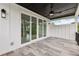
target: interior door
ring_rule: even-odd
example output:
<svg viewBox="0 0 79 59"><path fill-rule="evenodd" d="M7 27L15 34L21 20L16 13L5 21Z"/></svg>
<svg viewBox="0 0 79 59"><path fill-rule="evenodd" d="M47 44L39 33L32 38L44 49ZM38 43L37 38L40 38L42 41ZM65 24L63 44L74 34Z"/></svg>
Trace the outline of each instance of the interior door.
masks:
<svg viewBox="0 0 79 59"><path fill-rule="evenodd" d="M0 54L4 53L9 50L9 44L10 46L9 40L10 42L9 37L9 4L0 4ZM5 15L2 15L3 12ZM6 14L6 18L5 16ZM2 11L3 10L5 11Z"/></svg>

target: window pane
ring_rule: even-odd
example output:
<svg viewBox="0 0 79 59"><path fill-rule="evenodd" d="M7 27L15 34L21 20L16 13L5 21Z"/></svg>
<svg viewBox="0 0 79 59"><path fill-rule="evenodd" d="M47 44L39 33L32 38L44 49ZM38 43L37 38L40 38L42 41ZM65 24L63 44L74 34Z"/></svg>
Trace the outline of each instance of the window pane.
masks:
<svg viewBox="0 0 79 59"><path fill-rule="evenodd" d="M79 32L79 15L77 18L77 32Z"/></svg>
<svg viewBox="0 0 79 59"><path fill-rule="evenodd" d="M37 35L37 19L34 17L32 17L32 39L36 39Z"/></svg>
<svg viewBox="0 0 79 59"><path fill-rule="evenodd" d="M44 20L42 20L42 35L43 37L46 36L46 21Z"/></svg>
<svg viewBox="0 0 79 59"><path fill-rule="evenodd" d="M46 34L47 26L45 25L47 25L45 20L44 23L44 36L46 36Z"/></svg>
<svg viewBox="0 0 79 59"><path fill-rule="evenodd" d="M39 38L42 37L42 21L43 20L39 19Z"/></svg>
<svg viewBox="0 0 79 59"><path fill-rule="evenodd" d="M30 41L30 16L23 14L21 14L21 43L24 43Z"/></svg>
<svg viewBox="0 0 79 59"><path fill-rule="evenodd" d="M44 20L42 20L42 37L44 37Z"/></svg>
<svg viewBox="0 0 79 59"><path fill-rule="evenodd" d="M77 32L79 32L79 23L77 23L78 27L77 25Z"/></svg>

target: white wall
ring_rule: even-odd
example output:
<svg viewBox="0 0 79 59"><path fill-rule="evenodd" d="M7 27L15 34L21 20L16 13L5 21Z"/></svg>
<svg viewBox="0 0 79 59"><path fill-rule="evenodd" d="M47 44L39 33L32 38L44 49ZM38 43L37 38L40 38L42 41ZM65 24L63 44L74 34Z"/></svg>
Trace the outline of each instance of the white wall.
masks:
<svg viewBox="0 0 79 59"><path fill-rule="evenodd" d="M57 25L49 24L49 35L52 37L62 38L71 40L75 40L75 36L76 28L75 24L62 25Z"/></svg>
<svg viewBox="0 0 79 59"><path fill-rule="evenodd" d="M10 31L10 4L0 4L0 54L4 53L10 50L11 46ZM6 18L1 18L1 9L5 9L6 11Z"/></svg>
<svg viewBox="0 0 79 59"><path fill-rule="evenodd" d="M21 19L20 13L20 9L18 7L14 6L11 4L2 4L4 3L0 4L0 10L3 9L7 10L6 11L6 16L7 14L6 18L2 18L0 17L0 55L15 49L19 47L20 47L21 43L20 44L21 38L21 24L20 17ZM0 12L0 16L1 16L1 10ZM13 45L10 44L14 43L13 44Z"/></svg>
<svg viewBox="0 0 79 59"><path fill-rule="evenodd" d="M19 47L21 43L21 18L20 9L18 7L11 4L10 5L10 22L9 27L10 25L9 29L10 27L10 34L9 38L10 36L10 41L14 43L14 45L10 47L12 48L9 49L15 49Z"/></svg>

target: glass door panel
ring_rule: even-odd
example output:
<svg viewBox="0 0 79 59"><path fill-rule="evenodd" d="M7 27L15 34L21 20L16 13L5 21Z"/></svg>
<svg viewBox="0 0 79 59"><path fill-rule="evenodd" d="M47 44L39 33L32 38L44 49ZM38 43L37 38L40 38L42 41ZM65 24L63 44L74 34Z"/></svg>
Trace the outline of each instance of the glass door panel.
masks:
<svg viewBox="0 0 79 59"><path fill-rule="evenodd" d="M32 17L32 40L37 38L37 19L34 17Z"/></svg>
<svg viewBox="0 0 79 59"><path fill-rule="evenodd" d="M43 20L39 19L39 38L42 37L42 21Z"/></svg>
<svg viewBox="0 0 79 59"><path fill-rule="evenodd" d="M46 29L47 31L47 25L45 19L44 22L44 36L46 36L46 31L47 33Z"/></svg>
<svg viewBox="0 0 79 59"><path fill-rule="evenodd" d="M42 37L44 37L44 20L42 20Z"/></svg>
<svg viewBox="0 0 79 59"><path fill-rule="evenodd" d="M30 41L30 16L23 14L21 14L21 43L25 43Z"/></svg>
<svg viewBox="0 0 79 59"><path fill-rule="evenodd" d="M77 23L77 31L79 34L79 23Z"/></svg>
<svg viewBox="0 0 79 59"><path fill-rule="evenodd" d="M42 20L42 37L46 36L46 21L44 20Z"/></svg>

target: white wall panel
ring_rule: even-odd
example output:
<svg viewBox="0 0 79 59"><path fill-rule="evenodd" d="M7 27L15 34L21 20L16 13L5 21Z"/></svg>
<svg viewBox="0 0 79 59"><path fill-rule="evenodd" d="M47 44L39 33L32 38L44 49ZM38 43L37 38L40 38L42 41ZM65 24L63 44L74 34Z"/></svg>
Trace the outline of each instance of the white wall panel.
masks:
<svg viewBox="0 0 79 59"><path fill-rule="evenodd" d="M13 45L9 48L14 49L15 49L19 47L21 43L21 19L20 8L16 7L18 6L10 5L10 33L11 37L10 38L12 43L13 41Z"/></svg>
<svg viewBox="0 0 79 59"><path fill-rule="evenodd" d="M1 54L7 51L7 49L8 51L10 46L9 33L9 23L10 19L9 18L10 15L9 10L10 12L9 8L9 4L0 4L0 54ZM1 9L5 9L6 11L6 18L1 18Z"/></svg>
<svg viewBox="0 0 79 59"><path fill-rule="evenodd" d="M49 34L50 32L50 36L55 37L67 39L71 40L75 40L75 35L76 29L75 24L65 25L56 25L50 24L49 28L50 26Z"/></svg>

